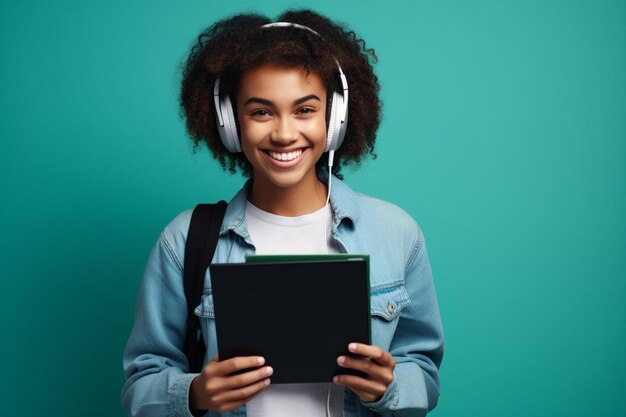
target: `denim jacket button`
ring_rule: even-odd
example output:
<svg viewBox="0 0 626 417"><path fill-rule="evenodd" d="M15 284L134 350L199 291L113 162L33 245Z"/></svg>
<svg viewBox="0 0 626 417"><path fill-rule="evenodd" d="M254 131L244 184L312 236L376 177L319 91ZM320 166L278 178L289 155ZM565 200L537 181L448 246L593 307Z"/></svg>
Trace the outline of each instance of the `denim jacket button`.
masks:
<svg viewBox="0 0 626 417"><path fill-rule="evenodd" d="M395 306L390 302L389 301L387 308L388 313L393 314L394 310L395 310Z"/></svg>

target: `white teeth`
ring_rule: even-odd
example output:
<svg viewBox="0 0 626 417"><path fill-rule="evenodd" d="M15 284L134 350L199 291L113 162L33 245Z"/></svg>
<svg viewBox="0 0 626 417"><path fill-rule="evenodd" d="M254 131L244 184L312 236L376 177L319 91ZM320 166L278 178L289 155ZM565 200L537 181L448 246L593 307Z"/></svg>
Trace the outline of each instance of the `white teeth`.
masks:
<svg viewBox="0 0 626 417"><path fill-rule="evenodd" d="M302 154L303 150L301 149L299 150L287 153L282 153L270 151L268 151L269 154L272 158L283 161L289 161L293 160L297 158Z"/></svg>

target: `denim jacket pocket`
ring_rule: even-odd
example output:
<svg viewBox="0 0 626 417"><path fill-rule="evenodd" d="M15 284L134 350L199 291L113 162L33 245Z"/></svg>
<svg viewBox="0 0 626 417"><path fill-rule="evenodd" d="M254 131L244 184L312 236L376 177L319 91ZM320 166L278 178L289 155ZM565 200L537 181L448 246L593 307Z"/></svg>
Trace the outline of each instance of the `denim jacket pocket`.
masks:
<svg viewBox="0 0 626 417"><path fill-rule="evenodd" d="M205 289L202 296L201 303L194 309L194 314L199 317L203 336L207 349L207 353L205 357L205 362L209 360L213 355L217 353L217 345L216 330L213 298L211 289Z"/></svg>
<svg viewBox="0 0 626 417"><path fill-rule="evenodd" d="M370 294L371 335L372 344L380 347L388 351L397 326L399 314L411 301L408 292L403 284L399 284L392 286L387 285L372 288Z"/></svg>
<svg viewBox="0 0 626 417"><path fill-rule="evenodd" d="M200 305L197 306L194 311L195 315L202 318L210 318L214 319L215 318L213 302L212 292L209 288L208 290L204 289Z"/></svg>
<svg viewBox="0 0 626 417"><path fill-rule="evenodd" d="M406 305L410 304L410 298L408 293L403 284L396 285L398 286L379 288L373 287L370 294L370 307L372 316L378 316L390 321L394 319Z"/></svg>

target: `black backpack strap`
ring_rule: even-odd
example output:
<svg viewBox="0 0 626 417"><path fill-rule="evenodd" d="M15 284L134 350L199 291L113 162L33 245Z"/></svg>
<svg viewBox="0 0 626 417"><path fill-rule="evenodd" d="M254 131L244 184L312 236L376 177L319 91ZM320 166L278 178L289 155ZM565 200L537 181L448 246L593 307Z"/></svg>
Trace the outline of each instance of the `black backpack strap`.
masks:
<svg viewBox="0 0 626 417"><path fill-rule="evenodd" d="M184 264L184 290L187 303L187 329L183 351L188 358L189 366L189 372L200 372L203 366L206 347L201 332L200 319L194 313L195 307L200 303L204 287L204 280L206 271L212 260L218 241L219 233L227 205L225 201L220 201L215 204L198 204L193 211L186 241Z"/></svg>

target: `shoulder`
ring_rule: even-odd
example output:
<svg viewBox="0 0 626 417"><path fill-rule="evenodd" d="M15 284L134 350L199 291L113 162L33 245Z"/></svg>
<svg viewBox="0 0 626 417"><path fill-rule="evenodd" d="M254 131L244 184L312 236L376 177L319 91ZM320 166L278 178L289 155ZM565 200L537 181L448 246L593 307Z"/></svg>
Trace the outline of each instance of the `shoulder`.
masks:
<svg viewBox="0 0 626 417"><path fill-rule="evenodd" d="M355 193L361 213L360 214L366 217L370 217L374 216L384 222L388 222L390 227L396 226L401 228L412 227L416 227L417 223L410 214L408 214L405 210L394 204L384 200L360 193L356 192Z"/></svg>
<svg viewBox="0 0 626 417"><path fill-rule="evenodd" d="M159 237L159 242L170 254L174 258L181 264L184 259L184 254L188 231L193 211L193 207L181 212L172 219L165 227L162 231Z"/></svg>
<svg viewBox="0 0 626 417"><path fill-rule="evenodd" d="M348 217L352 219L354 230L360 237L369 241L377 241L381 244L388 244L401 245L403 249L412 250L423 239L421 231L417 223L410 214L395 204L355 191L347 184L337 179L334 198L340 217Z"/></svg>
<svg viewBox="0 0 626 417"><path fill-rule="evenodd" d="M169 237L176 238L180 238L182 234L185 239L187 234L191 219L194 209L190 208L181 212L174 217L166 226L163 230L163 233L166 233Z"/></svg>
<svg viewBox="0 0 626 417"><path fill-rule="evenodd" d="M358 227L368 229L375 233L375 235L388 242L396 245L400 245L407 251L411 251L420 246L423 239L423 234L416 220L408 213L403 209L392 203L360 193L355 193L356 198L359 206L359 212Z"/></svg>

